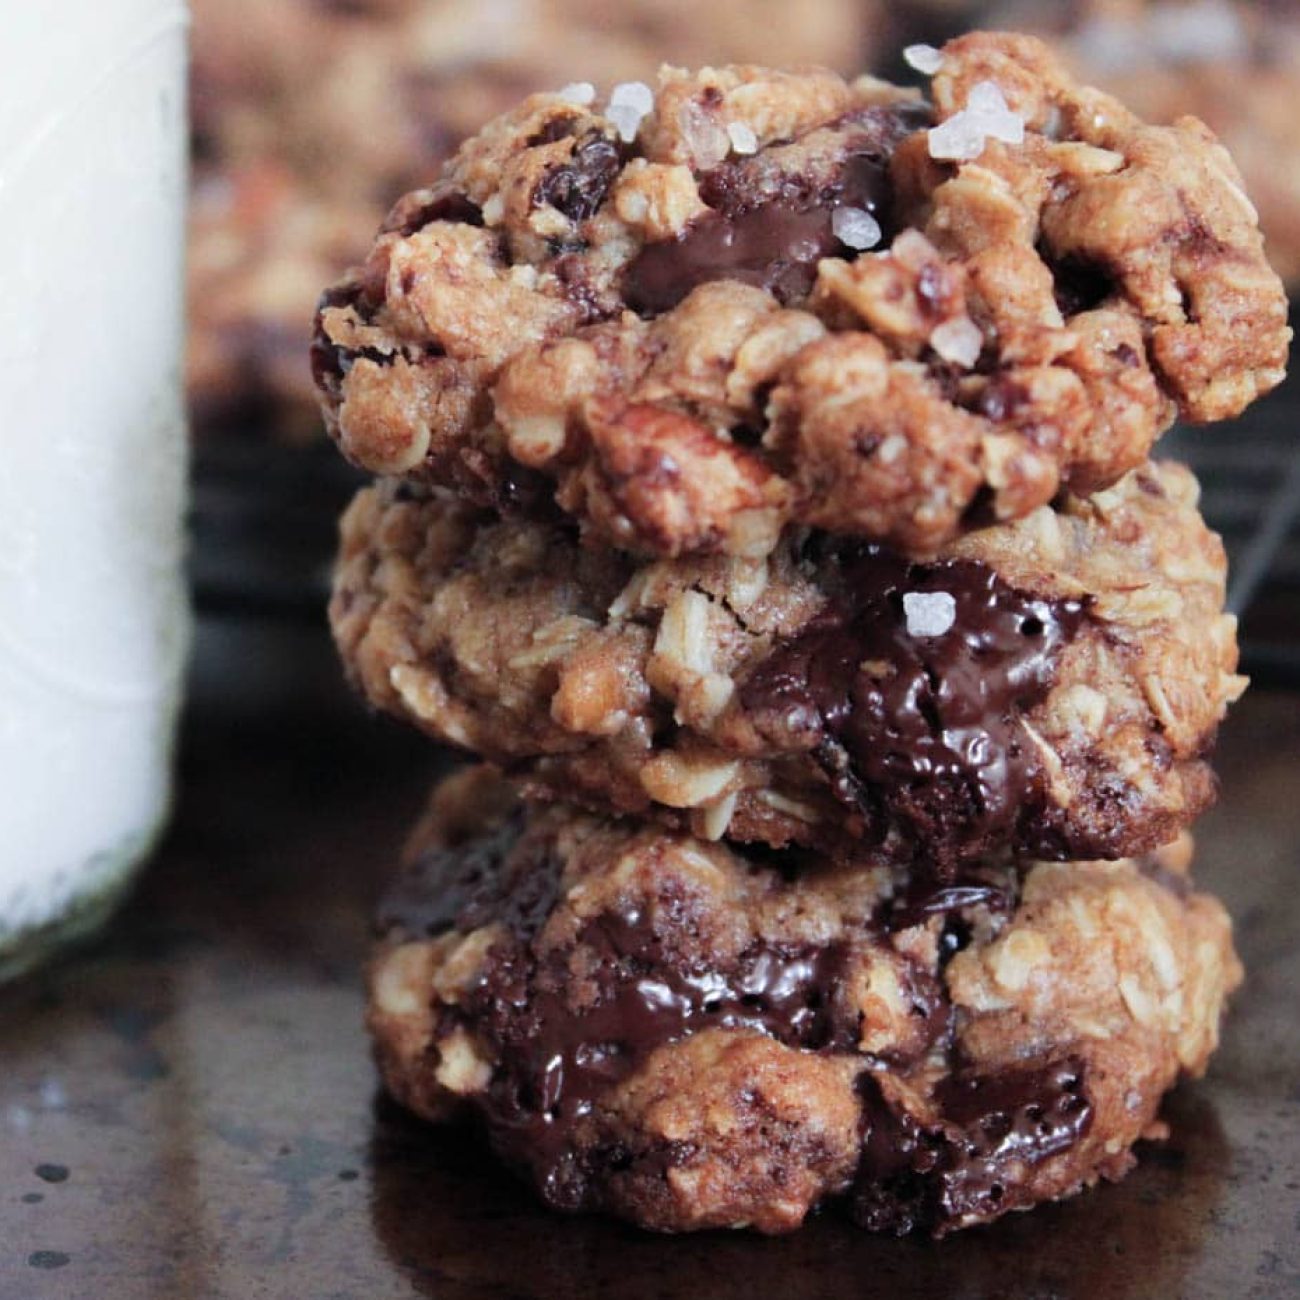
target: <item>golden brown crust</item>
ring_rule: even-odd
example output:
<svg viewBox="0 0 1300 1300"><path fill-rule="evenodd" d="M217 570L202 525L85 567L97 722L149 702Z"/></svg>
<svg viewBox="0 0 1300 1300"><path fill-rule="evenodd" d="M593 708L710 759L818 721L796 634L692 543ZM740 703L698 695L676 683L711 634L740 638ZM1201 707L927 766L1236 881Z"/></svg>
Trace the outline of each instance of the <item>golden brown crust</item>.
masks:
<svg viewBox="0 0 1300 1300"><path fill-rule="evenodd" d="M1241 979L1226 915L1213 898L1192 892L1184 876L1133 862L1030 866L1021 889L1013 874L985 871L969 905L926 912L888 871L858 864L838 869L805 860L796 874L746 860L730 848L627 823L602 822L560 808L509 815L482 775L457 789L459 808L449 835L436 816L426 825L424 854L380 918L386 933L371 968L369 1018L386 1084L402 1102L431 1119L478 1109L507 1157L530 1173L547 1199L570 1208L600 1208L663 1231L742 1225L787 1232L819 1201L847 1196L867 1227L948 1231L1124 1174L1136 1139L1157 1134L1160 1098L1181 1073L1200 1074L1216 1044L1223 1001ZM1038 1115L1014 1151L977 1145L955 1170L940 1162L910 1181L895 1177L918 1126L938 1152L964 1141L962 1093L1011 1122ZM554 1050L569 1063L551 1101L554 1125L529 1120L528 1071ZM483 810L482 836L507 834L490 853L464 858L465 809ZM616 1051L622 1063L593 1084L574 1063L587 1051ZM695 989L716 1000L712 1020L682 1008L677 1020L653 1020ZM652 985L649 1017L608 1024L601 1007L629 1007ZM1071 1075L1064 1107L1057 1092L1063 1069ZM460 900L438 910L439 890Z"/></svg>
<svg viewBox="0 0 1300 1300"><path fill-rule="evenodd" d="M1038 0L1031 4L1009 0L999 4L963 3L953 21L986 25L1024 28L1050 37L1082 78L1107 90L1151 122L1169 123L1192 114L1207 123L1231 153L1258 211L1270 262L1292 288L1300 278L1300 144L1293 126L1300 113L1300 15L1292 4L1255 4L1244 0L1076 0Z"/></svg>
<svg viewBox="0 0 1300 1300"><path fill-rule="evenodd" d="M597 540L644 553L766 555L791 521L928 552L985 521L1020 518L1059 493L1100 490L1141 463L1176 413L1190 420L1223 420L1281 381L1290 334L1281 285L1265 262L1253 212L1229 156L1198 121L1148 127L1111 98L1076 83L1040 41L978 32L946 46L931 115L909 93L866 78L852 85L822 70L784 74L753 66L662 72L657 100L630 140L625 110L536 95L465 144L437 188L407 198L361 268L335 287L317 321L317 372L327 424L347 455L367 470L452 486L480 504L502 505L520 465L540 474L547 490ZM950 131L993 93L1024 120L1023 142L980 135L970 148L941 148L929 123ZM469 395L451 420L424 393L450 387Z"/></svg>
<svg viewBox="0 0 1300 1300"><path fill-rule="evenodd" d="M1041 42L1031 37L995 37L978 33L951 42L934 85L935 100L945 112L964 102L980 81L995 81L1032 133L1021 157L1012 146L992 146L979 161L1020 196L1032 193L1025 217L1034 222L1050 260L1084 265L1105 278L1108 297L1132 308L1149 333L1152 370L1185 419L1207 421L1230 418L1283 378L1290 333L1277 277L1264 258L1257 216L1231 157L1204 124L1187 116L1168 126L1147 126L1110 95L1079 86ZM942 196L935 194L936 216L944 212Z"/></svg>
<svg viewBox="0 0 1300 1300"><path fill-rule="evenodd" d="M330 618L348 670L371 702L446 741L472 750L519 773L534 791L601 809L652 815L710 837L815 845L837 852L864 835L905 857L917 848L885 813L839 802L817 755L776 731L743 689L766 663L805 632L839 599L837 569L791 536L766 560L715 558L641 564L621 553L583 549L560 527L516 520L492 521L466 505L439 499L411 500L390 485L361 492L346 517ZM1089 615L1056 659L1051 687L1016 723L1039 766L1025 804L1036 813L1005 836L1047 856L1119 856L1165 843L1210 802L1215 786L1206 759L1219 720L1245 684L1236 675L1235 620L1223 614L1224 553L1196 512L1196 484L1187 470L1167 465L1145 467L1103 493L970 534L939 558L987 565L1009 587L1049 601L1084 600ZM879 790L888 810L899 791Z"/></svg>

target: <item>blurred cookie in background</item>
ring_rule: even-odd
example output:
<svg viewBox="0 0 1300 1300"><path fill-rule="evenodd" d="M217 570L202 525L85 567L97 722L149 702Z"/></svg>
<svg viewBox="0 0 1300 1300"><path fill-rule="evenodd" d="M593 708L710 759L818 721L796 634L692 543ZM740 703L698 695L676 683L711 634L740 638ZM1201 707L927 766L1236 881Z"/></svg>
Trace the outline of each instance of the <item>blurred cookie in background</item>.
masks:
<svg viewBox="0 0 1300 1300"><path fill-rule="evenodd" d="M823 63L851 73L867 65L881 18L874 0L819 0L793 7L779 0L617 0L486 0L473 6L448 0L194 0L192 99L194 174L190 234L188 384L195 427L200 433L249 424L289 441L311 440L319 427L310 375L303 359L318 287L363 254L388 206L400 194L427 179L467 134L532 91L588 80L600 86L653 76L660 62Z"/></svg>

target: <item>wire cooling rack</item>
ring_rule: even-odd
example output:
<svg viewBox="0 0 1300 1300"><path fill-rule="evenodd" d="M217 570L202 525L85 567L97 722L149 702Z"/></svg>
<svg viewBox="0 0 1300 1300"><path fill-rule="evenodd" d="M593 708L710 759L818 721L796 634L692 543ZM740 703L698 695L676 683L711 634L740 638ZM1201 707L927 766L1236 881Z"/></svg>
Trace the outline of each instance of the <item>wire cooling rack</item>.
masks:
<svg viewBox="0 0 1300 1300"><path fill-rule="evenodd" d="M323 438L309 446L289 446L245 433L229 436L214 431L196 447L192 523L191 572L197 607L201 618L269 619L302 624L322 621L338 516L361 480ZM1197 473L1203 487L1202 508L1211 525L1223 536L1231 563L1230 606L1240 617L1244 670L1263 683L1300 687L1300 376L1228 426L1176 429L1161 442L1158 455L1187 461Z"/></svg>

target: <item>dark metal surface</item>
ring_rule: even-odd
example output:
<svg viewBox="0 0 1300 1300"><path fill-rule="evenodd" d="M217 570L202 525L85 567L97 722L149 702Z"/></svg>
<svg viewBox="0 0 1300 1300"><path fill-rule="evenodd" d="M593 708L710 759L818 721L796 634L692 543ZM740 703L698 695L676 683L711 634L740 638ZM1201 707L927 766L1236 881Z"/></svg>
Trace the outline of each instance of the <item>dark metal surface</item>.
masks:
<svg viewBox="0 0 1300 1300"><path fill-rule="evenodd" d="M1300 697L1257 693L1240 705L1223 738L1224 804L1204 823L1198 876L1232 908L1249 973L1208 1080L1180 1088L1169 1107L1173 1140L1144 1150L1141 1166L1126 1182L938 1243L869 1239L829 1216L780 1241L729 1233L674 1239L647 1237L608 1222L549 1217L491 1163L474 1140L429 1130L378 1100L360 1021L359 967L366 943L365 914L423 794L432 766L428 746L395 730L344 720L325 732L271 718L261 732L202 719L189 725L177 824L134 901L107 936L0 996L0 1296L3 1300L181 1298L384 1300L388 1297L798 1297L1229 1298L1300 1295L1300 805L1294 781L1300 750Z"/></svg>

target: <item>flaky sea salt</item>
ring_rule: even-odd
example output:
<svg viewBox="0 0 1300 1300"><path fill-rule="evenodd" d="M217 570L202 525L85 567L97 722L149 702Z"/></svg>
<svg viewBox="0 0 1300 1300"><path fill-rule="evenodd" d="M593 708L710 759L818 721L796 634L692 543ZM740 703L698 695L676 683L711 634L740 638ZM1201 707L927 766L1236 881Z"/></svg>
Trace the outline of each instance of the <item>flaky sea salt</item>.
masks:
<svg viewBox="0 0 1300 1300"><path fill-rule="evenodd" d="M928 151L935 160L966 161L979 157L990 138L1013 144L1024 143L1024 119L1010 109L1000 88L992 81L981 81L972 88L966 106L946 121L928 132Z"/></svg>
<svg viewBox="0 0 1300 1300"><path fill-rule="evenodd" d="M643 119L654 110L654 94L649 86L640 82L625 82L614 86L605 114L625 143L631 143L636 137Z"/></svg>
<svg viewBox="0 0 1300 1300"><path fill-rule="evenodd" d="M938 73L942 68L943 58L941 51L933 46L926 44L913 44L903 49L903 56L908 65L922 74L932 76Z"/></svg>
<svg viewBox="0 0 1300 1300"><path fill-rule="evenodd" d="M832 231L836 238L848 247L858 250L870 249L880 242L883 232L877 220L867 211L852 207L839 207L832 212Z"/></svg>
<svg viewBox="0 0 1300 1300"><path fill-rule="evenodd" d="M567 102L583 106L590 105L596 97L596 88L591 82L573 82L562 87L558 93L558 97Z"/></svg>
<svg viewBox="0 0 1300 1300"><path fill-rule="evenodd" d="M741 155L750 155L758 151L758 139L752 128L745 123L734 122L727 125L727 134L734 152Z"/></svg>
<svg viewBox="0 0 1300 1300"><path fill-rule="evenodd" d="M976 364L983 346L983 336L978 326L966 316L960 316L943 322L932 331L929 338L930 345L943 360L968 369Z"/></svg>
<svg viewBox="0 0 1300 1300"><path fill-rule="evenodd" d="M930 129L927 134L927 145L930 156L939 161L970 161L980 156L985 146L985 135L971 115L964 110L959 112L938 126Z"/></svg>
<svg viewBox="0 0 1300 1300"><path fill-rule="evenodd" d="M646 83L637 81L617 83L611 92L610 106L625 104L641 111L643 115L649 113L654 108L654 93Z"/></svg>
<svg viewBox="0 0 1300 1300"><path fill-rule="evenodd" d="M630 143L636 139L644 115L626 105L612 105L606 109L605 115L612 125L623 142Z"/></svg>
<svg viewBox="0 0 1300 1300"><path fill-rule="evenodd" d="M938 637L949 631L956 621L956 602L951 594L944 592L927 593L904 593L903 604L907 632L910 636L918 638Z"/></svg>
<svg viewBox="0 0 1300 1300"><path fill-rule="evenodd" d="M972 88L966 110L976 115L986 135L1013 145L1023 143L1025 131L1024 119L1010 109L1002 91L996 83L989 81L981 81Z"/></svg>

